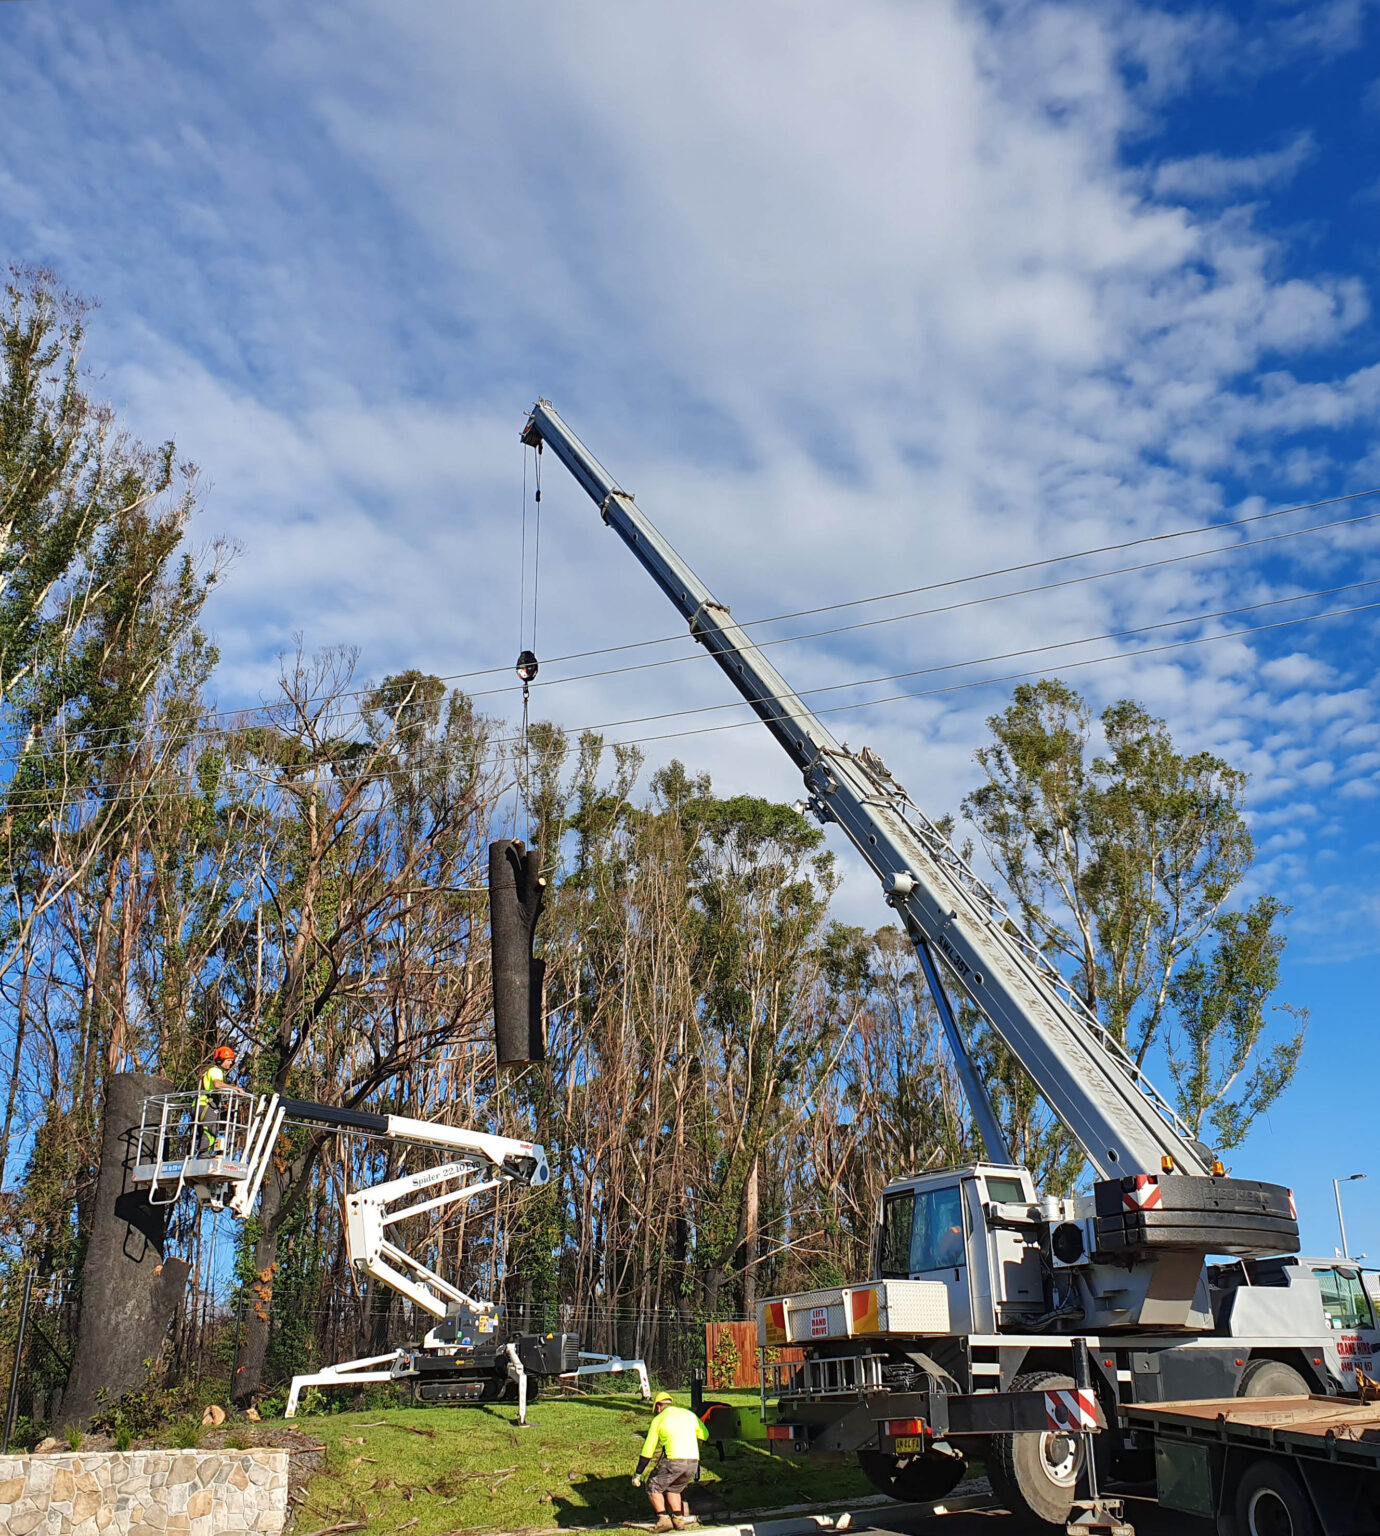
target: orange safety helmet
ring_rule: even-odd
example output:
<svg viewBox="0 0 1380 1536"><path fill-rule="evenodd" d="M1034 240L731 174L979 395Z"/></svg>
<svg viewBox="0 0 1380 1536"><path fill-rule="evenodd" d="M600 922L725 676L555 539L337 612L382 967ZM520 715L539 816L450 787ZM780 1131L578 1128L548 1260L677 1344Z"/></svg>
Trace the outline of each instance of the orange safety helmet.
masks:
<svg viewBox="0 0 1380 1536"><path fill-rule="evenodd" d="M235 1050L227 1045L222 1045L216 1049L213 1055L213 1060L217 1063L231 1063L235 1060L236 1054Z"/></svg>

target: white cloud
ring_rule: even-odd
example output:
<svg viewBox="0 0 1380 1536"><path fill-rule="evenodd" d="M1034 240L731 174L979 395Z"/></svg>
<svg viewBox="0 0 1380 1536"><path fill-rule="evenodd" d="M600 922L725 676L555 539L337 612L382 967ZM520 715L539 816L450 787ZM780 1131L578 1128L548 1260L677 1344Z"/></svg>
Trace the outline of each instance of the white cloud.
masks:
<svg viewBox="0 0 1380 1536"><path fill-rule="evenodd" d="M1155 170L1152 181L1153 193L1160 199L1218 201L1244 193L1258 192L1289 181L1318 150L1311 132L1300 132L1279 149L1249 156L1231 157L1208 153L1162 163Z"/></svg>
<svg viewBox="0 0 1380 1536"><path fill-rule="evenodd" d="M1259 670L1271 683L1285 689L1324 685L1334 681L1336 671L1329 663L1317 657L1296 651L1263 664Z"/></svg>
<svg viewBox="0 0 1380 1536"><path fill-rule="evenodd" d="M30 45L51 67L4 74L12 107L3 220L110 300L95 332L108 389L150 437L174 430L213 484L203 527L239 536L246 554L213 606L227 703L257 697L290 637L359 643L368 674L415 663L448 674L509 665L517 650L518 428L529 400L546 392L738 614L749 617L931 583L1254 510L1325 463L1330 433L1375 427L1380 369L1327 363L1369 314L1358 277L1305 271L1240 208L1199 208L1205 186L1262 196L1309 148L1305 135L1248 162L1207 155L1160 168L1153 199L1120 152L1238 32L1215 13L1175 17L1137 5L903 6L864 0L841 11L771 1L633 10L610 1L531 13L472 3L347 1L240 13L89 13L75 30L34 9ZM1307 628L1063 672L1098 706L1129 693L1166 716L1179 739L1243 763L1259 813L1333 795L1374 705L1365 656L1374 628L1356 620L1345 648ZM773 655L799 689L997 655L1380 575L1379 545L1356 530L783 647ZM544 657L671 633L671 612L555 464L546 464L541 631ZM912 678L906 691L952 690L827 720L853 744L873 740L928 807L951 810L973 781L972 749L1007 690L953 687L1116 649L1106 644ZM730 695L703 659L677 667L544 684L603 662L544 665L538 707L572 726L719 705ZM756 728L654 743L735 788L794 797L790 764ZM1351 12L1332 5L1321 29L1278 35L1293 50L1337 47ZM898 600L896 610L1037 582L1068 568ZM614 738L722 723L727 712L610 731ZM849 916L876 922L875 891L854 880Z"/></svg>

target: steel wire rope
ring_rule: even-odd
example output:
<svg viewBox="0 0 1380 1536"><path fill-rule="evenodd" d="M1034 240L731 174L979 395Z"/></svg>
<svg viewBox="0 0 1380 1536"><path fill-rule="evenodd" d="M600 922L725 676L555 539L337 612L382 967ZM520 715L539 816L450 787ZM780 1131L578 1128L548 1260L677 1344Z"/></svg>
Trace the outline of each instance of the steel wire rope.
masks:
<svg viewBox="0 0 1380 1536"><path fill-rule="evenodd" d="M837 634L1009 600L1119 576L1224 554L1229 555L1268 544L1343 527L1350 527L1380 518L1380 511L1376 511L1231 544L1217 545L1207 549L1063 579L964 600L958 602L810 632L800 635L770 638L755 642L759 648L831 636ZM1044 561L956 578L877 597L862 598L843 603L755 620L736 621L743 628L855 606L986 579L1012 571L1035 568L1042 564L1063 563L1095 553L1101 553L1190 534L1211 532L1235 524L1215 524L1166 534L1150 536L1145 539L1057 557ZM696 650L691 655L592 671L535 683L537 687L555 686L702 660L708 655L702 650ZM684 632L661 640L641 641L553 658L547 664L664 643L668 640L690 640L689 633ZM244 707L239 710L217 711L203 717L203 721L212 719L261 715L294 707L291 701ZM437 680L444 683L508 672L510 668L498 667L471 672L442 675ZM312 696L300 702L309 703L322 698L340 700L363 697L377 690L371 687L329 695ZM472 699L492 697L516 691L518 685L506 684L496 688L472 691L467 696ZM1244 523L1282 515L1286 512L1306 510L1331 503L1320 501L1240 520ZM1380 494L1380 488L1331 499L1335 501L1351 500L1361 496ZM217 734L216 729L200 723L191 729L209 736ZM79 740L84 743L100 737L102 731L81 734ZM124 733L123 728L103 728L113 737ZM245 728L243 724L225 728L222 734ZM519 634L525 638L525 617ZM533 635L535 648L535 613Z"/></svg>
<svg viewBox="0 0 1380 1536"><path fill-rule="evenodd" d="M531 842L530 698L531 676L524 668L527 655L525 621L520 628L519 656L517 666L521 680L522 720L521 736L522 778L520 793L526 817L526 841ZM537 639L541 508L541 458L534 450L535 506L532 618L532 642L530 650L535 672ZM525 601L526 579L525 548L526 510L526 456L528 449L524 446L522 450L524 457L523 491L524 497L523 526L523 590Z"/></svg>
<svg viewBox="0 0 1380 1536"><path fill-rule="evenodd" d="M519 653L525 648L526 628L526 588L527 576L526 553L527 493L527 458L524 450L523 459L523 474L521 514L520 565L520 584Z"/></svg>
<svg viewBox="0 0 1380 1536"><path fill-rule="evenodd" d="M800 691L799 698L902 678L947 671L1113 639L1126 639L1171 627L1179 627L1377 585L1379 578L1270 600L1206 614L1190 615L1120 631L1094 635L872 679L860 679ZM1324 620L1372 611L1380 606L1379 602L1348 607L1171 643L1162 646L1113 652L1101 657L1059 662L1062 669L1109 663ZM937 689L911 691L808 711L812 714L828 715L1021 679L1047 670L1043 666L1032 671L949 684ZM744 699L724 703L574 727L554 727L566 741L587 733L735 708L752 708ZM761 722L759 715L750 719L610 742L610 746L631 745L742 728ZM362 776L362 781L377 782L415 777L415 769L379 769ZM496 762L500 750L520 743L516 735L485 742L486 753ZM120 801L146 797L148 791L131 793L119 792L96 803L102 810ZM0 799L7 809L45 809L47 801L11 802ZM333 769L349 766L350 759L323 759L312 767ZM158 798L176 800L194 798L191 794L171 790ZM772 718L786 720L804 717L782 714Z"/></svg>

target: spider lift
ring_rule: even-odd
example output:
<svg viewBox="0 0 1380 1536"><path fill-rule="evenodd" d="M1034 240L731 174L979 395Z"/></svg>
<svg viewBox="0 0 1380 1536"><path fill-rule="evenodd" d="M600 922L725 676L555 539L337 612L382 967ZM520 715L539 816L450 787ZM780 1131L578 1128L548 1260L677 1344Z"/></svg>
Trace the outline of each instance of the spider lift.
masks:
<svg viewBox="0 0 1380 1536"><path fill-rule="evenodd" d="M575 1333L540 1334L509 1331L499 1305L470 1296L406 1250L396 1239L398 1223L456 1206L504 1186L539 1188L550 1182L550 1167L543 1147L531 1142L402 1116L378 1114L284 1097L225 1091L155 1096L145 1101L133 1178L153 1205L172 1205L189 1193L205 1208L250 1217L281 1133L287 1126L305 1125L376 1137L403 1148L440 1148L450 1155L444 1163L346 1194L346 1252L356 1271L396 1291L437 1322L420 1343L293 1378L285 1416L294 1416L302 1389L407 1380L421 1401L456 1403L493 1400L515 1388L521 1424L538 1380L630 1371L637 1374L644 1399L651 1393L645 1362L580 1350Z"/></svg>

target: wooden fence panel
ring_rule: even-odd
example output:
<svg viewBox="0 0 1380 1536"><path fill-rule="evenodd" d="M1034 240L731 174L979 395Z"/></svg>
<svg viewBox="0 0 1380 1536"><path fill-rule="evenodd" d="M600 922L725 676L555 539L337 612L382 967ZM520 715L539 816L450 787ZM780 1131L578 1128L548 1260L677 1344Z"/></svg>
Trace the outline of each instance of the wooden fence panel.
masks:
<svg viewBox="0 0 1380 1536"><path fill-rule="evenodd" d="M755 1320L709 1323L705 1324L705 1339L707 1370L707 1386L712 1390L727 1390L733 1388L760 1388L761 1382ZM784 1360L799 1360L804 1358L802 1349L792 1347L777 1350L777 1358Z"/></svg>

